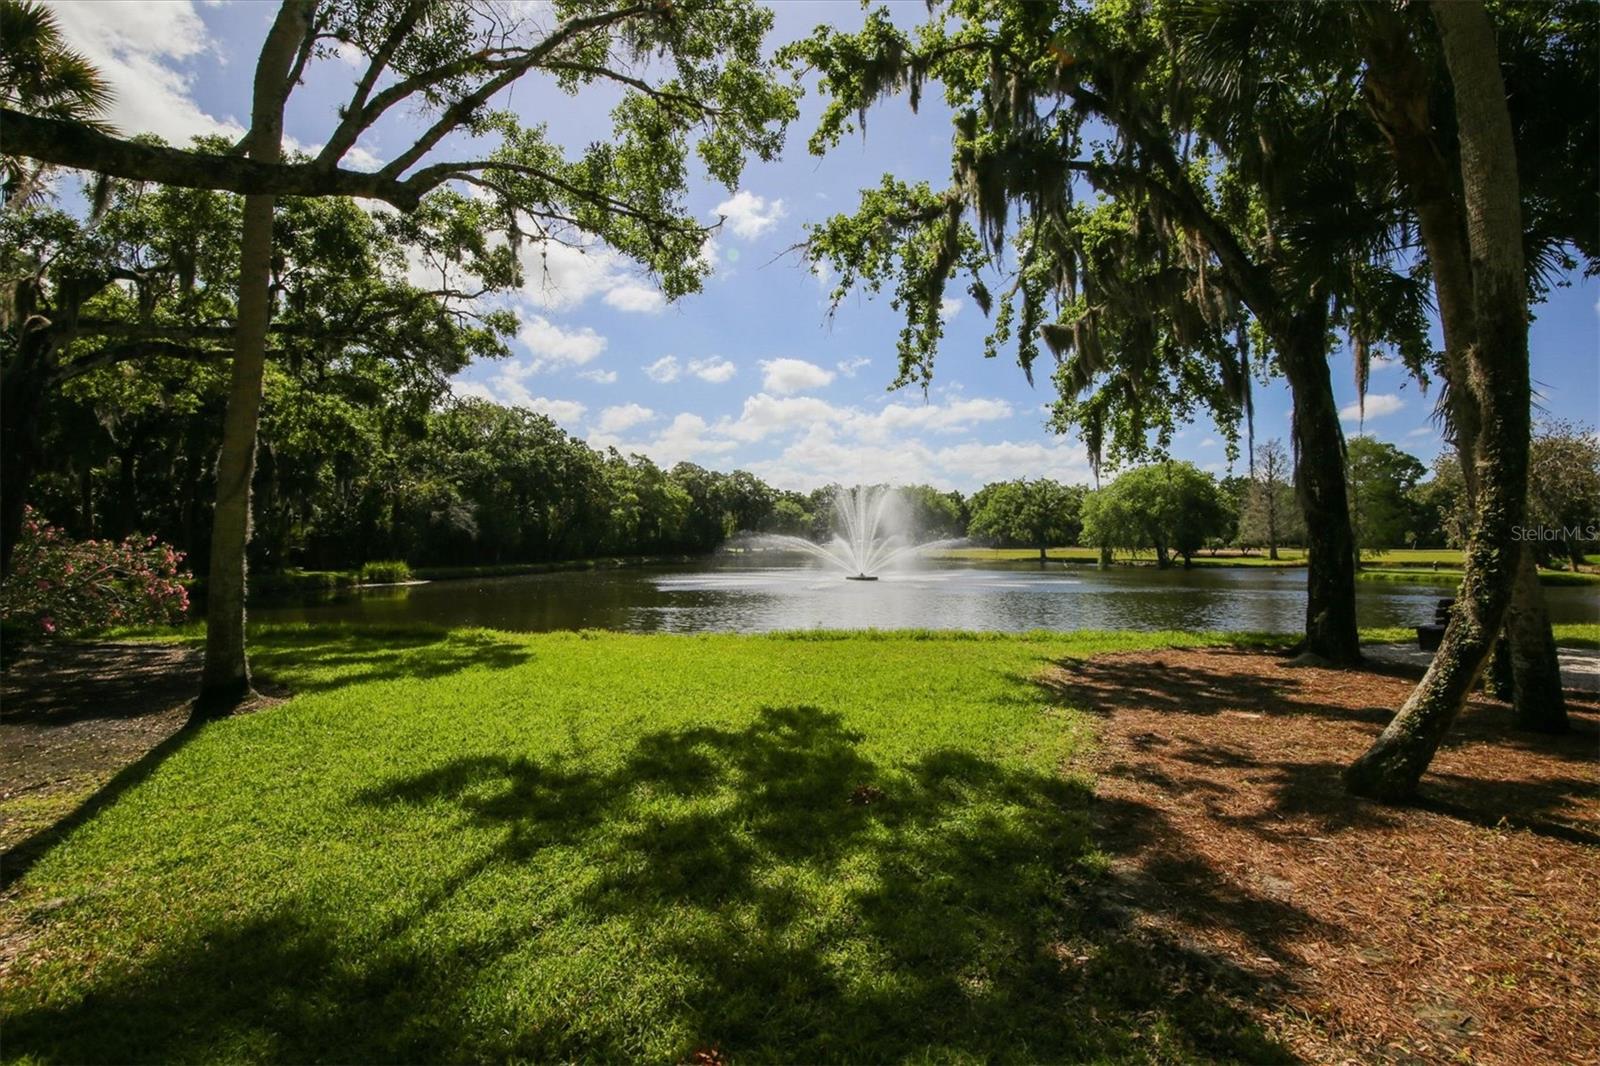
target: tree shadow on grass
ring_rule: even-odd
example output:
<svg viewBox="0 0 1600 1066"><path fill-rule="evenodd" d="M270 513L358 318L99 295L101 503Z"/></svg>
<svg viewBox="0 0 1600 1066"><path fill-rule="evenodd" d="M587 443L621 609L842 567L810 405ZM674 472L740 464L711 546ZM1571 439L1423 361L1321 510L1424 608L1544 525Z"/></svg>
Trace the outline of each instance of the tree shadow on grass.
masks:
<svg viewBox="0 0 1600 1066"><path fill-rule="evenodd" d="M32 1007L7 1021L8 1052L72 1061L261 1058L294 1060L679 1059L713 1045L735 1060L874 1061L914 1058L1050 1061L1160 1057L1268 1061L1291 1058L1252 1024L1247 1006L1273 989L1142 926L1137 899L1110 898L1088 835L1088 790L1077 781L946 749L903 764L874 761L840 716L810 706L765 707L746 728L702 728L646 734L619 761L598 766L491 756L461 758L369 790L359 802L400 826L439 816L493 846L417 857L436 866L434 882L396 907L387 926L356 938L311 898L260 917L196 933L128 972L102 975L83 997ZM563 962L575 951L598 953L610 967L564 971L557 1002L520 992L517 978ZM509 916L498 893L571 893L559 911L560 937L535 915ZM1217 901L1215 920L1232 922L1249 907L1271 908L1281 921L1302 920L1286 902L1241 898ZM1141 845L1164 833L1160 813L1127 811ZM445 920L456 935L422 935Z"/></svg>
<svg viewBox="0 0 1600 1066"><path fill-rule="evenodd" d="M29 743L47 745L55 755L80 748L83 767L102 766L105 780L64 815L15 844L0 857L0 891L17 882L54 845L147 777L197 733L197 723L164 736L152 727L142 744L143 732L128 740L129 723L163 718L192 698L199 685L200 653L196 648L138 643L84 643L41 649L18 663L5 679L3 725L30 730ZM358 682L410 678L435 678L472 668L510 669L533 659L532 649L489 633L412 627L402 629L317 626L269 631L266 641L258 640L251 656L258 689L271 696L333 689ZM29 769L49 774L52 763ZM68 759L68 769L83 768Z"/></svg>
<svg viewBox="0 0 1600 1066"><path fill-rule="evenodd" d="M281 688L295 693L325 691L359 683L388 680L436 678L471 668L509 669L534 659L531 647L488 632L419 627L390 628L343 626L313 626L270 630L251 651L252 670L268 689Z"/></svg>
<svg viewBox="0 0 1600 1066"><path fill-rule="evenodd" d="M8 890L31 870L40 858L77 828L93 819L98 813L111 805L126 792L150 777L166 760L190 741L196 732L191 729L178 729L120 770L59 819L23 839L0 856L0 891Z"/></svg>

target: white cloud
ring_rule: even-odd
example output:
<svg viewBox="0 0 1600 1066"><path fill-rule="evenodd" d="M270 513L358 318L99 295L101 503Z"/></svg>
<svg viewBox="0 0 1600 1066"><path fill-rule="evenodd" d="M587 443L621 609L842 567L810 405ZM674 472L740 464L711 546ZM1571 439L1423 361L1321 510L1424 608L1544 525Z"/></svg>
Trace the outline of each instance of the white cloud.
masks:
<svg viewBox="0 0 1600 1066"><path fill-rule="evenodd" d="M631 403L623 405L610 406L603 409L595 426L601 433L617 433L653 419L655 415L651 409L635 403Z"/></svg>
<svg viewBox="0 0 1600 1066"><path fill-rule="evenodd" d="M713 209L714 213L725 218L728 226L736 236L745 239L752 239L760 236L774 226L786 213L782 199L777 199L770 201L747 190L740 190L735 195L719 204Z"/></svg>
<svg viewBox="0 0 1600 1066"><path fill-rule="evenodd" d="M517 335L519 340L538 357L533 368L537 370L549 365L584 365L600 355L607 345L607 339L588 326L572 330L565 329L538 315L531 315L524 322Z"/></svg>
<svg viewBox="0 0 1600 1066"><path fill-rule="evenodd" d="M369 63L368 58L360 48L353 44L346 42L340 42L334 49L334 53L341 62L353 68L365 70Z"/></svg>
<svg viewBox="0 0 1600 1066"><path fill-rule="evenodd" d="M544 397L532 397L522 405L536 412L544 414L561 423L572 424L579 420L586 410L586 406L580 402L554 399L548 399Z"/></svg>
<svg viewBox="0 0 1600 1066"><path fill-rule="evenodd" d="M1078 482L1088 481L1090 471L1082 448L1059 442L989 442L961 438L974 427L1013 416L1013 406L1001 399L952 397L943 403L892 403L875 410L831 403L814 395L775 396L764 392L746 398L739 415L710 423L698 414L680 413L652 434L622 437L654 420L654 413L635 403L603 409L589 438L591 445L647 455L664 466L686 459L711 463L725 456L781 487L808 488L834 481L926 482L944 487L972 490L985 482L1018 476L1019 472ZM776 445L776 455L751 461L743 453L762 442Z"/></svg>
<svg viewBox="0 0 1600 1066"><path fill-rule="evenodd" d="M578 247L551 241L530 243L523 246L521 258L525 281L522 293L533 305L546 310L563 310L578 306L595 296L602 296L609 307L625 312L654 313L665 307L665 300L654 286L641 279L629 259L598 242Z"/></svg>
<svg viewBox="0 0 1600 1066"><path fill-rule="evenodd" d="M942 321L949 321L958 316L964 305L963 301L958 298L945 297L941 300L939 316Z"/></svg>
<svg viewBox="0 0 1600 1066"><path fill-rule="evenodd" d="M830 426L818 425L804 433L774 459L747 464L749 469L780 488L807 489L830 482L924 482L940 487L970 491L986 483L1016 477L1020 471L1074 483L1087 483L1091 474L1083 449L1060 442L969 441L936 448L912 436L882 445L865 444L837 433Z"/></svg>
<svg viewBox="0 0 1600 1066"><path fill-rule="evenodd" d="M657 313L665 306L665 300L660 291L652 286L636 282L627 282L612 289L605 294L604 300L607 305L620 311L638 313Z"/></svg>
<svg viewBox="0 0 1600 1066"><path fill-rule="evenodd" d="M788 358L780 358L760 363L764 371L763 386L767 391L783 395L822 387L832 382L835 376L834 372L803 360Z"/></svg>
<svg viewBox="0 0 1600 1066"><path fill-rule="evenodd" d="M975 398L943 404L931 403L911 405L891 403L872 415L853 415L846 423L860 438L871 440L883 440L899 434L920 431L949 432L970 427L975 424L1008 418L1014 412L1010 404L998 399Z"/></svg>
<svg viewBox="0 0 1600 1066"><path fill-rule="evenodd" d="M688 365L688 372L704 381L717 384L725 383L735 375L737 368L733 362L715 357L691 361Z"/></svg>
<svg viewBox="0 0 1600 1066"><path fill-rule="evenodd" d="M945 404L933 403L912 405L892 403L874 412L833 404L814 396L775 397L763 392L747 398L738 419L725 419L718 423L719 431L738 440L752 442L787 431L825 425L854 440L869 443L885 443L919 432L953 432L979 423L1008 418L1014 411L1004 400L978 398Z"/></svg>
<svg viewBox="0 0 1600 1066"><path fill-rule="evenodd" d="M1087 483L1092 475L1084 448L1058 441L1044 442L1021 442L1003 441L990 443L973 441L940 449L936 454L937 461L953 482L973 487L994 481L1017 477L1022 471L1031 477L1047 477L1068 483Z"/></svg>
<svg viewBox="0 0 1600 1066"><path fill-rule="evenodd" d="M358 144L349 148L342 158L339 166L363 172L375 172L381 169L383 165L383 160L371 151Z"/></svg>
<svg viewBox="0 0 1600 1066"><path fill-rule="evenodd" d="M699 259L708 271L713 272L717 270L721 262L721 248L712 234L706 238L701 247Z"/></svg>
<svg viewBox="0 0 1600 1066"><path fill-rule="evenodd" d="M853 359L840 361L835 365L838 372L847 378L854 378L859 371L872 363L869 358L861 357Z"/></svg>
<svg viewBox="0 0 1600 1066"><path fill-rule="evenodd" d="M599 433L589 436L590 445L598 448L613 447L625 454L645 454L660 465L669 467L681 461L711 458L726 454L737 447L735 442L714 437L706 420L695 414L681 413L652 438L634 441L625 441L612 434Z"/></svg>
<svg viewBox="0 0 1600 1066"><path fill-rule="evenodd" d="M669 383L676 380L680 376L681 368L679 361L674 356L668 355L645 367L645 373L651 379L659 383Z"/></svg>
<svg viewBox="0 0 1600 1066"><path fill-rule="evenodd" d="M707 437L708 424L701 416L681 412L654 442L654 447L672 462L703 455L721 454L734 450L734 442L713 440Z"/></svg>
<svg viewBox="0 0 1600 1066"><path fill-rule="evenodd" d="M115 95L106 117L122 136L152 132L175 144L184 145L196 134L219 133L235 138L243 134L243 126L230 117L216 117L201 108L192 97L192 74L182 70L183 64L217 48L208 28L188 0L159 4L99 3L53 3L51 7L70 46L79 51L99 69Z"/></svg>
<svg viewBox="0 0 1600 1066"><path fill-rule="evenodd" d="M1422 426L1407 432L1404 436L1408 439L1415 439L1429 437L1436 437L1438 434L1435 428L1431 426Z"/></svg>
<svg viewBox="0 0 1600 1066"><path fill-rule="evenodd" d="M457 380L452 383L452 391L457 397L482 399L508 406L522 407L548 416L558 422L570 425L578 421L587 409L581 402L555 399L532 395L519 378L515 370L509 367L486 382Z"/></svg>
<svg viewBox="0 0 1600 1066"><path fill-rule="evenodd" d="M484 400L492 402L501 402L493 389L484 382L455 380L451 386L452 393L455 397L463 399L471 398Z"/></svg>
<svg viewBox="0 0 1600 1066"><path fill-rule="evenodd" d="M741 414L737 420L726 419L718 423L719 431L738 440L753 442L782 431L839 421L849 410L836 407L821 398L800 396L777 398L763 392L745 399Z"/></svg>
<svg viewBox="0 0 1600 1066"><path fill-rule="evenodd" d="M607 385L614 384L617 380L618 374L613 370L594 369L580 372L578 376L582 378L598 384Z"/></svg>
<svg viewBox="0 0 1600 1066"><path fill-rule="evenodd" d="M524 247L521 257L525 279L523 291L529 300L539 307L558 310L577 306L592 296L620 285L618 256L602 246L580 249L553 242L539 242Z"/></svg>
<svg viewBox="0 0 1600 1066"><path fill-rule="evenodd" d="M1369 393L1365 398L1364 418L1370 419L1395 413L1403 409L1405 405L1403 399L1397 394L1378 393L1374 394ZM1347 422L1354 422L1363 419L1361 404L1353 403L1341 408L1339 412L1341 419Z"/></svg>

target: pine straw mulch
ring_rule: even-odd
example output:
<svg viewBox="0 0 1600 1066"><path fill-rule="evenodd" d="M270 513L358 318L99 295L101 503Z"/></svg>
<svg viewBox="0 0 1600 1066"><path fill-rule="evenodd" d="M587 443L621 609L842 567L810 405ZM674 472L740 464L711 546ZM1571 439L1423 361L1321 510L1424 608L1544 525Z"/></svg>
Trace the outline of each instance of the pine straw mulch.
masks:
<svg viewBox="0 0 1600 1066"><path fill-rule="evenodd" d="M1096 828L1113 862L1111 883L1136 925L1248 977L1250 1010L1284 1045L1308 1059L1600 1063L1600 707L1594 697L1568 693L1575 731L1564 737L1533 736L1508 729L1506 705L1478 699L1457 722L1424 780L1419 801L1403 809L1349 798L1340 787L1339 770L1365 748L1404 699L1418 672L1390 667L1382 673L1293 667L1274 655L1232 650L1170 650L1063 662L1041 678L1063 701L1106 716L1097 764Z"/></svg>

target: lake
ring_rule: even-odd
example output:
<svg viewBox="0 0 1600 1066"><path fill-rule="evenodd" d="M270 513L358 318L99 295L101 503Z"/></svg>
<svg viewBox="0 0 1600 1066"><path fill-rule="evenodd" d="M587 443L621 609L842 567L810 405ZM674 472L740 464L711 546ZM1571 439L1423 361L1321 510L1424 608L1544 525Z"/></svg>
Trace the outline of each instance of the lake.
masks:
<svg viewBox="0 0 1600 1066"><path fill-rule="evenodd" d="M251 606L253 621L425 623L532 631L596 628L645 633L748 632L816 628L921 628L1019 631L1034 629L1234 630L1296 632L1304 625L1305 573L1302 569L1228 568L1159 571L1148 567L1096 570L1091 567L936 563L884 575L876 582L845 581L839 573L805 565L780 566L718 557L684 564L447 581L345 592ZM1442 586L1359 581L1356 606L1361 626L1413 626L1431 618L1436 599L1453 594L1448 578ZM1554 622L1593 622L1600 618L1600 595L1588 587L1552 587L1545 590Z"/></svg>

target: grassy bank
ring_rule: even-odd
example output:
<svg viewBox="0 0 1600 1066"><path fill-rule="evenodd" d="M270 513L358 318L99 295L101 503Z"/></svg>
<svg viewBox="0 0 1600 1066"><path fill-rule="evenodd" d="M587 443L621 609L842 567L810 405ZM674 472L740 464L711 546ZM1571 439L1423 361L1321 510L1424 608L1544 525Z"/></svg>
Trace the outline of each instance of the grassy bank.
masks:
<svg viewBox="0 0 1600 1066"><path fill-rule="evenodd" d="M1357 579L1362 581L1436 585L1452 589L1460 584L1460 570L1441 569L1437 571L1375 568L1369 566L1357 571ZM1600 573L1560 571L1542 569L1538 571L1540 584L1549 587L1573 587L1600 586Z"/></svg>
<svg viewBox="0 0 1600 1066"><path fill-rule="evenodd" d="M597 570L690 561L691 556L624 556L532 563L518 563L472 566L406 567L409 579L423 581L474 579L544 573ZM305 593L327 592L378 584L391 584L401 577L396 574L364 568L335 570L310 570L290 568L280 572L252 576L250 586L252 595L269 597ZM204 581L197 579L191 586L203 592Z"/></svg>
<svg viewBox="0 0 1600 1066"><path fill-rule="evenodd" d="M1164 961L1121 942L1102 942L1077 884L1093 880L1105 861L1087 839L1087 782L1063 772L1089 739L1089 720L1030 681L1053 661L1102 651L1222 640L1177 634L951 635L921 633L682 637L318 628L272 628L258 633L258 672L298 694L283 704L197 731L95 817L40 859L5 906L31 942L0 991L7 1059L63 1061L596 1059L674 1061L715 1045L751 1060L1062 1059L1142 1057L1152 1032L1179 1057L1273 1057L1255 1033L1214 996L1162 987ZM1064 968L1043 947L1080 944L1081 964Z"/></svg>
<svg viewBox="0 0 1600 1066"><path fill-rule="evenodd" d="M1460 552L1452 549L1388 550L1365 555L1357 575L1360 580L1455 586L1458 582L1462 561ZM1201 553L1191 560L1193 568L1241 568L1286 569L1305 567L1307 554L1301 549L1280 549L1280 558L1272 561L1265 554ZM967 547L928 553L932 559L964 562L1018 564L1039 562L1038 549ZM1540 569L1540 583L1550 586L1577 586L1600 585L1600 573ZM1069 546L1048 548L1047 562L1074 565L1094 565L1098 560L1097 549ZM1153 567L1157 564L1153 553L1131 554L1119 551L1114 558L1114 565ZM1174 558L1174 568L1181 568L1181 559Z"/></svg>

